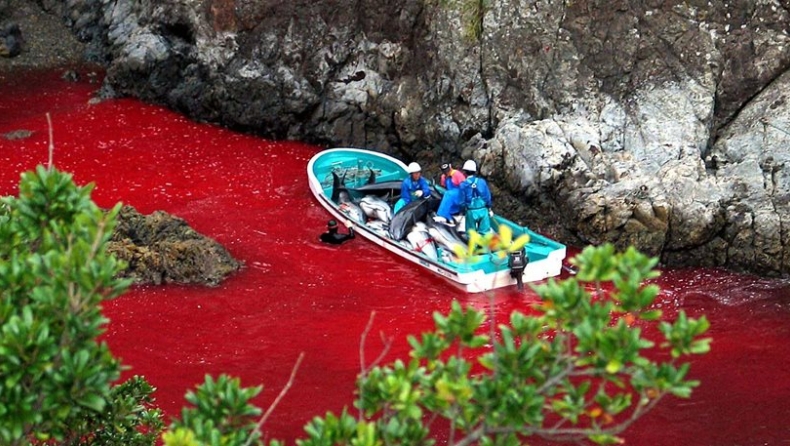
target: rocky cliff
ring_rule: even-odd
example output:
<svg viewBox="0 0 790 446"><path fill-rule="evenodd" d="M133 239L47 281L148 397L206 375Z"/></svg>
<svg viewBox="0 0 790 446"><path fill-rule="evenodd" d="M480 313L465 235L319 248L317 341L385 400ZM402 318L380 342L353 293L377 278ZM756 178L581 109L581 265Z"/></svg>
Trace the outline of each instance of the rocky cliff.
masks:
<svg viewBox="0 0 790 446"><path fill-rule="evenodd" d="M788 178L790 111L786 106L790 77L785 74L790 60L790 2L763 0L702 1L622 0L397 0L389 1L157 0L41 0L44 7L61 16L89 47L88 57L107 66L105 95L130 95L172 107L198 120L210 121L269 137L299 139L323 145L368 147L432 166L473 157L496 187L496 209L572 243L612 242L621 247L634 245L672 265L715 265L767 275L790 274L790 182Z"/></svg>

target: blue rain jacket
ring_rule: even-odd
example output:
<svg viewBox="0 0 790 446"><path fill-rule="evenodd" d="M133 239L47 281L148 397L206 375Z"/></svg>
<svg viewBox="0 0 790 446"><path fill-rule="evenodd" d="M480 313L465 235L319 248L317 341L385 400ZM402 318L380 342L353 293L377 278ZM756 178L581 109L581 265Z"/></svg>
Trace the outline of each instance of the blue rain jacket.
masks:
<svg viewBox="0 0 790 446"><path fill-rule="evenodd" d="M422 176L416 181L412 180L411 176L410 176L402 181L401 190L401 196L394 206L394 214L403 207L418 198L426 198L431 196L431 190L428 181ZM419 190L423 191L422 197L416 197L415 193Z"/></svg>
<svg viewBox="0 0 790 446"><path fill-rule="evenodd" d="M463 204L466 209L466 220L465 224L467 233L471 230L474 230L481 234L491 231L491 225L489 211L492 205L492 200L490 190L485 180L474 175L467 178L461 185L460 189L463 199Z"/></svg>

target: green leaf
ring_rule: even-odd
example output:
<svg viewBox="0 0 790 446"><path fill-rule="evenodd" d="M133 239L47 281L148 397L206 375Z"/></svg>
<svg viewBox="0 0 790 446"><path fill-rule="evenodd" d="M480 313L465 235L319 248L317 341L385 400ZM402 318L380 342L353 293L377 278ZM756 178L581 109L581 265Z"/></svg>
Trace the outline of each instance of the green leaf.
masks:
<svg viewBox="0 0 790 446"><path fill-rule="evenodd" d="M689 351L694 354L704 354L710 352L710 343L712 342L712 338L706 338L702 339L694 340L691 344Z"/></svg>
<svg viewBox="0 0 790 446"><path fill-rule="evenodd" d="M83 406L91 409L97 412L101 412L104 408L106 403L103 398L96 394L88 394L84 395L77 399L78 403Z"/></svg>
<svg viewBox="0 0 790 446"><path fill-rule="evenodd" d="M640 313L639 314L640 319L647 321L655 321L659 319L662 315L663 314L661 310L652 310L644 311Z"/></svg>
<svg viewBox="0 0 790 446"><path fill-rule="evenodd" d="M620 361L613 359L608 362L606 366L606 372L610 374L616 374L622 369L623 365Z"/></svg>

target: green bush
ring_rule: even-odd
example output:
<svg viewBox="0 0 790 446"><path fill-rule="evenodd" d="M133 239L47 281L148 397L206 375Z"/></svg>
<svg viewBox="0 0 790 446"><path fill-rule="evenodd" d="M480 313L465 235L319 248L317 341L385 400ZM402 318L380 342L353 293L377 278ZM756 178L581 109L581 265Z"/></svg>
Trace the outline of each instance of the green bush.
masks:
<svg viewBox="0 0 790 446"><path fill-rule="evenodd" d="M195 407L187 407L183 409L181 419L176 419L163 437L166 445L173 446L188 446L209 445L213 446L257 444L260 436L256 424L257 418L261 413L260 409L250 404L250 400L260 393L263 387L241 388L239 379L221 375L215 382L210 376L206 376L204 383L197 388L196 392L187 392L186 400Z"/></svg>
<svg viewBox="0 0 790 446"><path fill-rule="evenodd" d="M106 253L105 246L112 232L119 206L105 213L89 199L92 186L76 187L70 175L39 166L36 171L22 174L18 197L5 197L0 200L0 295L0 422L0 444L16 445L53 441L62 444L107 444L119 444L101 438L123 438L126 444L146 444L138 438L153 439L161 427L157 411L148 412L146 401L153 389L138 380L114 389L112 384L120 377L120 362L113 357L106 344L98 340L107 321L101 314L100 302L119 296L130 283L114 278L122 266Z"/></svg>
<svg viewBox="0 0 790 446"><path fill-rule="evenodd" d="M702 338L709 325L705 317L691 320L682 311L675 322L661 321L662 312L652 307L660 288L647 283L658 276L656 259L645 256L632 249L616 254L612 245L587 248L571 262L578 268L576 276L563 281L550 280L534 289L540 298L533 316L514 311L507 324L487 325L484 313L453 303L449 315L434 314L435 330L408 339L411 346L410 361L366 368L359 378L355 406L359 414L355 416L347 411L313 418L305 427L306 437L296 441L299 446L414 444L434 444L439 436L453 445L522 445L534 437L561 442L620 443L620 434L668 394L687 399L698 382L686 378L690 366L679 358L709 352L710 338ZM205 413L203 422L175 423L165 438L166 446L231 445L261 445L259 427L244 429L246 439L230 437L217 431L211 441L201 441L189 425L205 426L224 417ZM657 324L663 339L658 343L643 337L639 324ZM481 246L490 246L490 237L471 237ZM518 244L506 234L501 239L505 245Z"/></svg>
<svg viewBox="0 0 790 446"><path fill-rule="evenodd" d="M369 369L360 378L356 405L361 415L355 418L346 413L314 419L306 428L307 438L298 442L300 446L352 444L362 446L382 444L433 444L437 426L449 426L443 436L449 439L448 444L517 445L533 437L564 442L588 440L601 444L620 443L618 435L668 394L687 399L698 382L686 378L690 364L677 362L680 357L708 352L710 339L700 337L710 325L704 317L695 321L682 313L674 323L663 321L658 325L664 338L659 345L642 337L636 320L655 321L661 317L661 311L650 308L660 289L644 282L657 276L656 261L630 249L620 255L611 245L588 247L572 261L578 269L577 276L560 282L553 280L534 288L541 300L533 317L515 311L506 325L484 327L485 315L473 309L464 309L456 302L447 316L434 314L435 330L410 339L411 360ZM610 281L614 288L610 293L604 292L603 284ZM672 359L656 361L666 351Z"/></svg>

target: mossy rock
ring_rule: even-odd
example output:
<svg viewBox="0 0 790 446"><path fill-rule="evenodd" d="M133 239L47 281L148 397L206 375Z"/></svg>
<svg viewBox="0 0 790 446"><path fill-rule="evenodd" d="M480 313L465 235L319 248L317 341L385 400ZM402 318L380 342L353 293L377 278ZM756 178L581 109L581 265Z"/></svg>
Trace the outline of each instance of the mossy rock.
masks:
<svg viewBox="0 0 790 446"><path fill-rule="evenodd" d="M131 206L124 206L119 213L118 224L108 245L108 251L117 258L127 263L127 268L120 273L121 277L134 279L136 284L151 284L178 283L182 284L197 283L209 286L216 286L227 277L240 269L244 265L231 256L225 248L214 240L196 232L184 220L161 211L157 211L149 215L142 215Z"/></svg>

